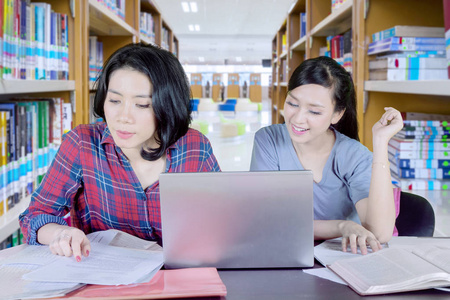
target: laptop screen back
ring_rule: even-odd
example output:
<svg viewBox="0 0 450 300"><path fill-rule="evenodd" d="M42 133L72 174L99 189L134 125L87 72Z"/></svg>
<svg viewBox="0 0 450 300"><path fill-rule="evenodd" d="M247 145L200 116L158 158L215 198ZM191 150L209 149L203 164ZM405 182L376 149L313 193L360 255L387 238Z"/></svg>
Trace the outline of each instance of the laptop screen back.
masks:
<svg viewBox="0 0 450 300"><path fill-rule="evenodd" d="M273 171L268 172L228 172L206 173L164 173L159 176L162 222L163 251L166 268L203 267L230 268L273 268L310 267L314 264L313 217L313 177L310 171Z"/></svg>

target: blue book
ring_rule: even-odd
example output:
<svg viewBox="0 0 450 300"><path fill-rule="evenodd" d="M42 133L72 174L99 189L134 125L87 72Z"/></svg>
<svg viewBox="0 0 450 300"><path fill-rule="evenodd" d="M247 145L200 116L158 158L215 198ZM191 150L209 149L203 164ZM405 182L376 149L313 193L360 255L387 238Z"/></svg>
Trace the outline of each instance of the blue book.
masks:
<svg viewBox="0 0 450 300"><path fill-rule="evenodd" d="M404 169L398 168L398 172L397 175L401 178L405 178L426 179L450 179L450 168L444 169L439 168L425 169L418 168L412 169Z"/></svg>
<svg viewBox="0 0 450 300"><path fill-rule="evenodd" d="M426 168L430 169L433 168L450 169L450 158L448 159L399 159L395 162L398 167L404 169L422 168Z"/></svg>
<svg viewBox="0 0 450 300"><path fill-rule="evenodd" d="M388 44L376 45L368 48L368 55L370 55L387 52L394 51L445 51L445 44L392 44L386 43Z"/></svg>
<svg viewBox="0 0 450 300"><path fill-rule="evenodd" d="M9 112L9 121L8 148L8 186L7 190L9 190L8 194L10 197L8 200L8 207L10 208L20 201L19 194L19 161L18 157L19 153L17 142L18 135L16 131L17 125L16 105L13 103L0 103L0 110Z"/></svg>
<svg viewBox="0 0 450 300"><path fill-rule="evenodd" d="M35 68L36 80L41 80L46 78L45 61L45 50L44 27L44 8L41 6L35 6L35 18L36 22L35 26L36 56L36 64Z"/></svg>
<svg viewBox="0 0 450 300"><path fill-rule="evenodd" d="M438 38L416 37L392 37L378 41L373 42L369 44L369 48L381 45L388 44L404 45L409 44L426 44L445 45L445 37L439 38Z"/></svg>

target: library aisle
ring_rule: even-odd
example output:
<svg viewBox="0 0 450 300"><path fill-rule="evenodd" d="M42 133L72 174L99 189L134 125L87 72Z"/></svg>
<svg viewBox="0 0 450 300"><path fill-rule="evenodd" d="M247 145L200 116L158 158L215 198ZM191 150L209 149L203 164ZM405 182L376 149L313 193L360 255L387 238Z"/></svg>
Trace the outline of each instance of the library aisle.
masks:
<svg viewBox="0 0 450 300"><path fill-rule="evenodd" d="M209 126L209 131L206 135L210 140L215 155L218 161L222 171L248 171L250 166L251 157L253 146L253 140L255 132L262 127L270 125L272 120L270 104L271 105L270 99L262 99L263 108L261 112L241 112L225 114L222 112L217 111L211 112L200 112L195 114L194 120L207 122ZM420 191L408 191L425 197L431 204L435 213L436 222L434 236L437 237L450 237L450 191ZM232 122L237 121L243 121L245 124L245 134L231 137L222 137L221 129L221 125L224 121L220 116L221 113L225 120Z"/></svg>

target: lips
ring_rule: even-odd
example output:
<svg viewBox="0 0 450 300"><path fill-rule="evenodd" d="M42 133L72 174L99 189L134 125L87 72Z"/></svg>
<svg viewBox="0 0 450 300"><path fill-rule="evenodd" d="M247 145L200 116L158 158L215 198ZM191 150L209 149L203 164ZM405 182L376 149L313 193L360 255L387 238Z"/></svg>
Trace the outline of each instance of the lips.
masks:
<svg viewBox="0 0 450 300"><path fill-rule="evenodd" d="M124 139L128 139L132 137L135 134L130 132L124 131L116 131L117 134L119 138Z"/></svg>
<svg viewBox="0 0 450 300"><path fill-rule="evenodd" d="M292 132L297 135L301 135L306 133L309 129L305 129L300 127L294 126L296 125L291 125Z"/></svg>

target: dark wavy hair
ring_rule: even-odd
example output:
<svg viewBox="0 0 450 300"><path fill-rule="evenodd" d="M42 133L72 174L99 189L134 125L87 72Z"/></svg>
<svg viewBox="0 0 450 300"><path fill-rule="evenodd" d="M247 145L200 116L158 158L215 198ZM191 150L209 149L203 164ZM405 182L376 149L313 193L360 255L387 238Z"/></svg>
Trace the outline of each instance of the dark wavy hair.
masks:
<svg viewBox="0 0 450 300"><path fill-rule="evenodd" d="M289 92L302 85L311 84L315 84L332 89L333 98L335 105L335 112L345 111L341 119L336 124L330 125L341 133L349 137L359 141L357 116L356 111L356 99L354 86L351 74L347 71L333 59L325 56L318 57L306 60L297 67L289 80L288 87Z"/></svg>
<svg viewBox="0 0 450 300"><path fill-rule="evenodd" d="M142 43L136 44L129 44L119 49L112 54L105 63L102 70L96 82L96 90L94 102L94 112L96 116L105 119L104 110L104 105L111 75L115 71L121 69L131 69L140 72L148 77L153 87L152 92L152 106L156 120L156 140L159 146L158 148L142 149L140 154L145 160L153 161L158 159L165 154L166 149L187 133L191 120L190 88L188 80L183 68L177 58L171 53L159 47Z"/></svg>

